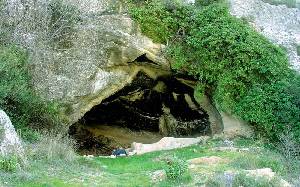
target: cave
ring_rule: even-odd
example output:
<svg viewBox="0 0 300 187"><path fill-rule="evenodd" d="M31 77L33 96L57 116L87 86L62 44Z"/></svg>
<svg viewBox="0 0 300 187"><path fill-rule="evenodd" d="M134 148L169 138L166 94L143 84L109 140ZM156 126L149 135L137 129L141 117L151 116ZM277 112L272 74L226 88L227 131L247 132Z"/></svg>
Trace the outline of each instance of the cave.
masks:
<svg viewBox="0 0 300 187"><path fill-rule="evenodd" d="M83 154L108 155L116 148L121 147L129 147L132 142L148 143L152 143L156 142L165 136L182 137L190 137L202 135L207 135L211 133L208 115L195 100L193 96L194 88L182 81L185 77L190 80L188 77L173 75L164 76L154 79L149 76L145 73L139 72L133 81L122 89L101 102L101 104L95 106L88 112L76 123L71 126L68 133L77 140L79 148L79 152Z"/></svg>

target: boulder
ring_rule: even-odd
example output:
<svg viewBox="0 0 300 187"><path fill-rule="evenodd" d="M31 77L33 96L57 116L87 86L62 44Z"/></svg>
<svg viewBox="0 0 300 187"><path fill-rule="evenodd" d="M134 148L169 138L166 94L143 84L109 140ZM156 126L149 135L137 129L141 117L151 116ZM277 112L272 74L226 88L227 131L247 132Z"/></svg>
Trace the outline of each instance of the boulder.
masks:
<svg viewBox="0 0 300 187"><path fill-rule="evenodd" d="M168 137L164 137L158 142L151 144L145 144L133 142L131 149L131 153L128 154L131 155L132 155L132 153L138 154L139 155L147 153L156 151L169 150L179 148L187 147L193 145L198 144L203 140L199 137L200 138L180 138Z"/></svg>
<svg viewBox="0 0 300 187"><path fill-rule="evenodd" d="M164 170L157 170L150 174L152 182L155 183L160 182L166 179L167 178L166 171Z"/></svg>
<svg viewBox="0 0 300 187"><path fill-rule="evenodd" d="M10 120L10 119L4 111L0 110L0 156L6 156L15 155L19 155L17 156L23 155L24 152L21 141L18 136Z"/></svg>

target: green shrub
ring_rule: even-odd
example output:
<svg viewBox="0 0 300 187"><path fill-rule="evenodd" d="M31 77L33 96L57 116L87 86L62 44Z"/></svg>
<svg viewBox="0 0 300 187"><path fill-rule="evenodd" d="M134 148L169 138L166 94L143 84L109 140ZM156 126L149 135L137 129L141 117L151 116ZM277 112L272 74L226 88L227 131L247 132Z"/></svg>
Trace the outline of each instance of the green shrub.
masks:
<svg viewBox="0 0 300 187"><path fill-rule="evenodd" d="M0 108L4 110L8 114L11 119L13 124L17 130L21 130L21 135L26 139L32 141L37 138L37 134L31 129L35 129L51 127L52 128L58 121L58 117L57 109L55 104L51 104L44 101L39 97L35 94L31 87L31 78L29 74L29 65L27 59L27 55L25 51L17 47L13 46L0 46Z"/></svg>
<svg viewBox="0 0 300 187"><path fill-rule="evenodd" d="M168 179L173 180L177 180L182 178L188 171L188 165L186 161L180 159L175 156L170 158L166 160L167 167L165 168L166 174Z"/></svg>
<svg viewBox="0 0 300 187"><path fill-rule="evenodd" d="M203 1L205 6L196 7L177 5L175 8L169 9L162 3L156 0L131 8L130 12L134 19L140 23L143 32L150 37L157 41L163 42L168 44L167 55L172 63L172 68L178 71L192 75L199 79L199 84L196 91L201 91L195 94L201 98L201 94L206 94L210 95L222 110L235 114L254 125L255 128L264 135L274 140L278 140L278 134L281 130L289 126L294 133L297 141L300 142L300 116L299 93L292 90L300 90L299 79L299 74L294 72L289 68L288 59L284 50L270 42L242 20L230 15L228 8L224 3L215 3L215 1Z"/></svg>
<svg viewBox="0 0 300 187"><path fill-rule="evenodd" d="M290 89L292 86L290 80L284 80L268 84L254 85L249 90L246 96L244 97L237 103L235 112L246 120L259 125L255 125L258 130L262 130L268 133L269 136L278 139L278 137L285 129L290 128L294 133L295 139L299 141L300 139L300 133L299 128L300 124L299 117L300 113L299 104L299 94L293 93ZM295 87L292 89L300 89Z"/></svg>
<svg viewBox="0 0 300 187"><path fill-rule="evenodd" d="M260 177L255 177L249 176L245 174L241 173L239 173L234 177L233 184L232 186L235 187L245 186L250 187L279 187L281 186L280 179L275 177L271 180L266 179L268 178Z"/></svg>
<svg viewBox="0 0 300 187"><path fill-rule="evenodd" d="M130 6L129 10L131 15L135 20L139 22L142 32L154 40L154 42L158 42L162 43L167 44L173 35L178 32L178 34L185 32L185 28L189 26L189 19L185 16L189 14L189 6L184 6L178 2L174 1L166 1L154 0L152 1L145 1L144 3L134 4ZM182 8L178 9L176 8L177 6Z"/></svg>
<svg viewBox="0 0 300 187"><path fill-rule="evenodd" d="M224 0L196 0L195 3L197 6L206 6L216 3L224 2Z"/></svg>
<svg viewBox="0 0 300 187"><path fill-rule="evenodd" d="M9 156L11 157L0 157L0 170L2 170L6 172L13 172L17 170L15 169L17 169L19 165L17 157L13 156Z"/></svg>

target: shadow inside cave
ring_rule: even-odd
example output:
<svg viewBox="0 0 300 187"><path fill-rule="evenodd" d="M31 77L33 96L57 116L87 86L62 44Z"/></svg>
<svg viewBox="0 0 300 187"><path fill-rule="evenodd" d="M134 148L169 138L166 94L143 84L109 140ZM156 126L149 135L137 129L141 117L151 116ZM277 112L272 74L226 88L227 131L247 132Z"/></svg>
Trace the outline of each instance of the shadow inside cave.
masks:
<svg viewBox="0 0 300 187"><path fill-rule="evenodd" d="M88 112L84 116L81 120L71 126L68 133L77 140L81 154L103 155L110 154L113 149L120 147L128 147L132 142L149 143L153 143L159 141L163 136L186 137L205 135L210 134L210 126L207 113L203 110L195 100L193 96L194 92L193 88L185 84L174 76L170 76L160 77L155 80L150 77L145 73L139 72L133 82L105 100L99 105L95 106Z"/></svg>

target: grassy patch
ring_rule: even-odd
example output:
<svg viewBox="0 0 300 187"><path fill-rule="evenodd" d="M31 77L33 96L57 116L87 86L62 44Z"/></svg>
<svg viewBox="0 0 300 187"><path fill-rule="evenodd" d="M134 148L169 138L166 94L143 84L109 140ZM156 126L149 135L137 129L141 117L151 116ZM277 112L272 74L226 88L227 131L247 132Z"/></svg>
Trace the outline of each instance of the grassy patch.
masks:
<svg viewBox="0 0 300 187"><path fill-rule="evenodd" d="M271 168L279 174L285 176L287 170L284 162L279 154L263 147L251 150L253 146L258 146L255 142L248 139L239 139L234 143L238 148L240 143L242 147L249 147L250 152L218 151L214 151L213 148L222 145L222 140L209 141L206 145L197 145L185 148L175 150L154 152L138 156L124 157L114 159L97 157L91 158L87 158L79 156L75 157L71 160L65 159L69 156L61 157L60 149L55 149L42 143L45 147L42 149L37 145L30 145L31 149L36 149L41 151L38 155L46 155L51 153L53 157L41 156L36 157L36 154L29 154L29 163L27 167L10 172L0 171L0 184L9 184L9 186L76 186L126 186L130 187L135 186L173 186L192 185L203 183L211 177L215 173L223 173L228 170L241 171L244 169ZM167 179L159 183L153 184L151 180L150 174L157 170L162 170L169 167L167 162L168 158L172 158L175 156L184 162L193 158L213 156L218 156L229 161L215 165L200 165L194 170L188 172L181 175L180 180L175 179ZM54 145L63 147L69 144L65 141L61 141ZM53 151L46 151L47 147Z"/></svg>
<svg viewBox="0 0 300 187"><path fill-rule="evenodd" d="M286 170L284 162L282 157L280 154L276 154L272 152L264 150L266 152L262 152L253 154L242 154L232 161L231 166L232 166L237 169L244 169L248 170L264 168L270 168L275 172L279 174L284 175L286 174Z"/></svg>

